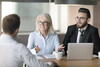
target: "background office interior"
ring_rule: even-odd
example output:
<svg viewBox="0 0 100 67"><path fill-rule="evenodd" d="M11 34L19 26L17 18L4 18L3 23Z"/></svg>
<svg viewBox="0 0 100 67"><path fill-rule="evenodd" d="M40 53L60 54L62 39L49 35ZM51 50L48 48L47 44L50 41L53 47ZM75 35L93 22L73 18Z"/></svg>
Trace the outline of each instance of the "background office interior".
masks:
<svg viewBox="0 0 100 67"><path fill-rule="evenodd" d="M19 2L4 1L0 2L0 15L1 21L3 17L9 14L10 14L14 13L19 15L21 18L21 24L20 28L19 35L24 35L28 34L27 35L31 32L35 30L35 22L36 16L42 13L49 13L51 15L53 23L54 30L58 33L61 34L65 34L68 26L74 24L75 24L75 18L77 14L77 10L81 7L85 7L89 9L90 9L92 17L90 22L89 23L95 26L99 29L99 36L100 34L100 1L98 1L96 5L76 5L60 4L56 4L53 2L44 2L46 3L42 2L43 3L35 2ZM1 32L2 30L2 29L0 29ZM1 25L2 21L0 24ZM0 27L1 28L1 26Z"/></svg>

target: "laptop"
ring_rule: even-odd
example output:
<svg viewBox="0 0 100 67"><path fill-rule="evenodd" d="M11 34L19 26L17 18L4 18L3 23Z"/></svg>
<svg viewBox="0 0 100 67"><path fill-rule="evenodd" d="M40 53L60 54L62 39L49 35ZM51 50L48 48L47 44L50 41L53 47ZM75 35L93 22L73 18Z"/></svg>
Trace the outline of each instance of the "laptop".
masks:
<svg viewBox="0 0 100 67"><path fill-rule="evenodd" d="M67 55L67 59L72 60L87 60L85 59L89 60L87 59L92 59L93 55L93 43L68 43L68 48Z"/></svg>

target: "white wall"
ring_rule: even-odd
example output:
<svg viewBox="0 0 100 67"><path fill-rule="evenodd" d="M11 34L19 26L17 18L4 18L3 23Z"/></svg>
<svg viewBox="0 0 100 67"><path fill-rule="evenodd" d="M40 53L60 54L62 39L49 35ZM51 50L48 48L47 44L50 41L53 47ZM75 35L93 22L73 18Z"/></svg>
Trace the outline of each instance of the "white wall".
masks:
<svg viewBox="0 0 100 67"><path fill-rule="evenodd" d="M99 32L99 36L100 34L100 0L97 5L94 6L94 25L98 28Z"/></svg>

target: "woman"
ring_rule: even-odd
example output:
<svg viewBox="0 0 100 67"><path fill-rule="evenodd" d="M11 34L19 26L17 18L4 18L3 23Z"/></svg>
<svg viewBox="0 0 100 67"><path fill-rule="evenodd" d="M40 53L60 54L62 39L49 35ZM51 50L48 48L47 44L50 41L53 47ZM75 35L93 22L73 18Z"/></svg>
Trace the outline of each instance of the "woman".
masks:
<svg viewBox="0 0 100 67"><path fill-rule="evenodd" d="M38 16L37 15L36 22L36 31L31 33L30 34L28 39L28 43L27 47L30 49L33 54L36 53L38 55L53 54L51 53L55 50L58 50L59 44L60 44L59 41L57 34L56 35L53 29L52 22L51 18L49 14L42 14Z"/></svg>

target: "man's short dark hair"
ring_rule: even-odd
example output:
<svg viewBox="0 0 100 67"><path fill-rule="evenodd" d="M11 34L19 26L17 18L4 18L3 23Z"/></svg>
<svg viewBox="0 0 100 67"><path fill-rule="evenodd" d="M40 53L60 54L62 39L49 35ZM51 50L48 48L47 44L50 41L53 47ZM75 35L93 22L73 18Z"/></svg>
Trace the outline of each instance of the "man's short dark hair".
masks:
<svg viewBox="0 0 100 67"><path fill-rule="evenodd" d="M77 11L80 12L86 13L88 18L91 18L91 15L89 9L85 8L81 8Z"/></svg>
<svg viewBox="0 0 100 67"><path fill-rule="evenodd" d="M17 30L15 29L18 29L20 25L20 17L18 15L14 14L12 14L5 16L3 19L2 25L3 29L3 32L7 33L12 34Z"/></svg>

